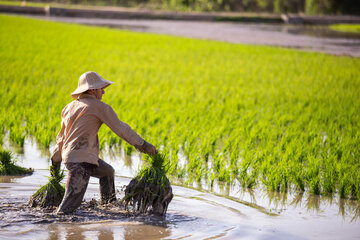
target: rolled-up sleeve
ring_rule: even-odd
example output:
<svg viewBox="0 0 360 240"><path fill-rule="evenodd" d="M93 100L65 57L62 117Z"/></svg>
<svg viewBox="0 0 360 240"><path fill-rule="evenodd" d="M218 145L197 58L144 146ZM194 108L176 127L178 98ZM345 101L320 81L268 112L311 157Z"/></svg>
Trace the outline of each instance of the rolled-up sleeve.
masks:
<svg viewBox="0 0 360 240"><path fill-rule="evenodd" d="M119 120L119 119L117 115L113 109L108 105L106 105L103 109L103 114L101 114L100 118L102 122L106 124L111 130L121 138L130 144L138 148L144 144L144 139L143 139L127 124Z"/></svg>

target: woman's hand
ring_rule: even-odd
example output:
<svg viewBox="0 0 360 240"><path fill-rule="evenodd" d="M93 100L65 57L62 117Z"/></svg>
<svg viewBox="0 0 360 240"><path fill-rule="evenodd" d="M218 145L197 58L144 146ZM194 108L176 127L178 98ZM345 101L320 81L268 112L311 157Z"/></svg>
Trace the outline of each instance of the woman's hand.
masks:
<svg viewBox="0 0 360 240"><path fill-rule="evenodd" d="M144 153L151 155L155 155L156 153L156 148L151 144L147 142L146 141L144 148Z"/></svg>
<svg viewBox="0 0 360 240"><path fill-rule="evenodd" d="M137 145L133 146L139 151L143 153L145 153L151 155L155 155L156 153L156 149L153 145L149 143L144 140L144 143L140 146L135 146Z"/></svg>

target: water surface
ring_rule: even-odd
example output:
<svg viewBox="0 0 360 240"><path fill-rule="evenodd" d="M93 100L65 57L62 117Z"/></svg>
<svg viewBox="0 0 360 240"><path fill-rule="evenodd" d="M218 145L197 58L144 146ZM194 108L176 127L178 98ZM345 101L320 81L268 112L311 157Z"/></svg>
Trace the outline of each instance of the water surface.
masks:
<svg viewBox="0 0 360 240"><path fill-rule="evenodd" d="M26 207L26 203L32 193L42 184L46 184L49 173L49 153L52 149L39 149L36 143L26 138L24 149L20 149L5 140L5 147L14 151L19 165L36 169L32 175L23 177L0 177L0 238L5 239L152 239L360 239L360 220L359 216L360 208L358 202L347 200L341 200L337 197L311 196L301 193L287 193L267 192L260 189L253 191L242 189L237 186L224 186L217 184L211 189L204 183L195 184L190 188L173 185L174 198L170 204L165 218L150 216L127 215L122 208L107 208L101 206L95 209L91 207L91 199L100 199L97 178L91 178L85 197L85 202L75 214L68 216L58 216L51 212L43 212ZM135 153L130 157L126 157L122 149L111 151L102 152L103 159L113 165L116 170L116 184L118 198L122 197L121 187L127 184L141 166L140 154Z"/></svg>

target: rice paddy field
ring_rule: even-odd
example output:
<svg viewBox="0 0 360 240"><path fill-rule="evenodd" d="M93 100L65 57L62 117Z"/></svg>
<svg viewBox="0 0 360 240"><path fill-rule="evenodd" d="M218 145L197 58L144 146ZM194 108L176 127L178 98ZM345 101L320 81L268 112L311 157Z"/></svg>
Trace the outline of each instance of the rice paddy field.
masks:
<svg viewBox="0 0 360 240"><path fill-rule="evenodd" d="M219 42L122 31L112 29L57 23L11 16L0 15L0 128L0 142L7 131L12 141L22 147L26 137L32 137L45 148L53 144L60 127L60 116L62 108L72 100L70 94L77 86L78 76L87 71L95 71L115 84L106 89L103 101L112 106L121 120L127 123L145 139L153 144L166 156L170 176L187 184L203 182L211 186L216 182L224 182L229 185L238 184L246 188L263 188L270 190L289 192L297 191L356 199L360 199L360 60L355 58L307 52L281 48L233 44ZM99 133L101 148L122 146L129 155L135 149L112 133L109 128L103 126Z"/></svg>
<svg viewBox="0 0 360 240"><path fill-rule="evenodd" d="M337 31L343 32L356 33L360 33L360 24L333 24L335 25L330 25L330 28Z"/></svg>

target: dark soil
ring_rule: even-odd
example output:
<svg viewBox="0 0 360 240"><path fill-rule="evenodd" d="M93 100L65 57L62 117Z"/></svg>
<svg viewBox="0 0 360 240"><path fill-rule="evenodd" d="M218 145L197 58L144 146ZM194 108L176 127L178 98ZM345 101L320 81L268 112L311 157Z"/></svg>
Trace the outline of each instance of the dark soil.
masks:
<svg viewBox="0 0 360 240"><path fill-rule="evenodd" d="M121 203L119 201L108 204L102 204L94 199L88 202L84 202L73 214L65 215L58 215L55 213L56 207L49 207L45 208L37 207L30 207L27 203L20 199L12 198L14 199L8 198L4 199L0 199L0 229L11 225L22 224L58 223L81 222L90 222L106 220L131 220L137 217L137 215L126 211Z"/></svg>

